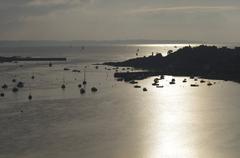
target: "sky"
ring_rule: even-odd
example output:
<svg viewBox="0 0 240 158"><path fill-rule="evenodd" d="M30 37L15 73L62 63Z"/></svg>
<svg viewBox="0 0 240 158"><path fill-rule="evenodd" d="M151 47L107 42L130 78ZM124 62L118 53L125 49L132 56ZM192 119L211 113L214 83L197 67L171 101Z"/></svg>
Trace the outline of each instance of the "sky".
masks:
<svg viewBox="0 0 240 158"><path fill-rule="evenodd" d="M0 40L121 40L140 39L163 40L189 40L209 42L240 42L240 0L0 0Z"/></svg>

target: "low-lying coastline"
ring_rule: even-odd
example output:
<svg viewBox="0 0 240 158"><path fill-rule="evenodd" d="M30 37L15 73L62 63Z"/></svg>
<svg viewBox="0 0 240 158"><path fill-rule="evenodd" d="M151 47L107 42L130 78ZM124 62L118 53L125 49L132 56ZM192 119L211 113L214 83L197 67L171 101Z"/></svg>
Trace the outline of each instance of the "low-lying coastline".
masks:
<svg viewBox="0 0 240 158"><path fill-rule="evenodd" d="M25 57L19 57L13 56L15 57L0 57L0 63L9 62L25 61L65 61L68 59L66 58L41 58Z"/></svg>
<svg viewBox="0 0 240 158"><path fill-rule="evenodd" d="M218 48L215 46L206 46L203 45L193 48L189 46L180 49L173 53L170 51L168 55L164 57L161 53L147 57L140 57L120 62L108 62L103 65L107 65L119 67L131 67L143 69L149 72L141 72L137 73L127 72L119 72L115 73L115 77L120 78L127 80L141 79L146 78L151 76L162 75L185 76L193 76L210 79L223 80L228 80L240 83L240 48L238 47L231 49L226 47Z"/></svg>

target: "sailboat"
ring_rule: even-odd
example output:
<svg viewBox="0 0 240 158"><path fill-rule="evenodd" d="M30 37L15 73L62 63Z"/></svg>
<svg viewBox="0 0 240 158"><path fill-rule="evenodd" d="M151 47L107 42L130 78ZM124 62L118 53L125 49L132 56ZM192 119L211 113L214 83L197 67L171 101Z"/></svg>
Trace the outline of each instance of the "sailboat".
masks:
<svg viewBox="0 0 240 158"><path fill-rule="evenodd" d="M32 99L31 88L31 84L29 82L29 91L30 91L28 96L28 100L31 101Z"/></svg>
<svg viewBox="0 0 240 158"><path fill-rule="evenodd" d="M86 73L84 68L84 77L83 85L86 85L87 83L86 78L86 74L85 73Z"/></svg>
<svg viewBox="0 0 240 158"><path fill-rule="evenodd" d="M62 83L61 87L63 90L66 88L65 83L65 79L63 77L63 85Z"/></svg>

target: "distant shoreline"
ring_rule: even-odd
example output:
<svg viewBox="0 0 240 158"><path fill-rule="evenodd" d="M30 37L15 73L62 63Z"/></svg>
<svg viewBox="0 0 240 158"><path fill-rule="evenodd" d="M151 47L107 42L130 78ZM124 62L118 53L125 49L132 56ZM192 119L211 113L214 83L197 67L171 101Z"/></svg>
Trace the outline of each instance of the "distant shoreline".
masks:
<svg viewBox="0 0 240 158"><path fill-rule="evenodd" d="M185 47L180 49L175 52L170 51L168 55L164 57L161 53L147 57L140 57L120 62L108 62L102 64L118 67L131 67L143 69L149 71L147 72L135 73L134 75L130 72L119 72L115 73L115 77L120 78L127 80L141 79L157 75L162 75L185 76L193 76L210 79L223 80L228 80L240 83L240 46L232 49L226 47L218 48L215 46L206 46L202 45L197 47L192 48L191 46Z"/></svg>
<svg viewBox="0 0 240 158"><path fill-rule="evenodd" d="M25 61L65 61L68 59L66 58L40 58L24 57L0 57L0 63L8 62L12 62Z"/></svg>

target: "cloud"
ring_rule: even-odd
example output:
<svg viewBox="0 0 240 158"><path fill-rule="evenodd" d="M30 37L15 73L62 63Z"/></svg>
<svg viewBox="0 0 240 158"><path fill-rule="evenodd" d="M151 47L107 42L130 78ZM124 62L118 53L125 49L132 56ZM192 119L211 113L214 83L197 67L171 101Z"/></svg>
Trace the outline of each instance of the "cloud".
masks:
<svg viewBox="0 0 240 158"><path fill-rule="evenodd" d="M146 7L129 11L128 13L133 14L154 14L164 12L214 12L231 11L240 11L240 8L235 6L177 6L175 7L157 7L159 8L153 7Z"/></svg>
<svg viewBox="0 0 240 158"><path fill-rule="evenodd" d="M80 5L86 2L88 2L88 0L33 0L29 2L28 5L33 7L38 6L36 7L41 7L56 6L73 6Z"/></svg>
<svg viewBox="0 0 240 158"><path fill-rule="evenodd" d="M1 21L0 22L0 26L5 25L14 24L19 22L27 17L29 17L40 16L49 14L53 12L59 11L63 11L68 10L74 8L81 7L87 4L92 2L92 0L10 0L4 1L6 0L0 0L1 5L0 6L0 17Z"/></svg>

